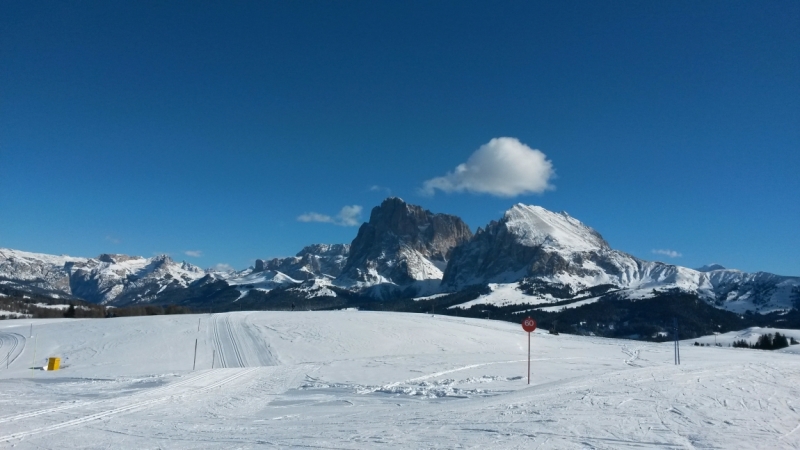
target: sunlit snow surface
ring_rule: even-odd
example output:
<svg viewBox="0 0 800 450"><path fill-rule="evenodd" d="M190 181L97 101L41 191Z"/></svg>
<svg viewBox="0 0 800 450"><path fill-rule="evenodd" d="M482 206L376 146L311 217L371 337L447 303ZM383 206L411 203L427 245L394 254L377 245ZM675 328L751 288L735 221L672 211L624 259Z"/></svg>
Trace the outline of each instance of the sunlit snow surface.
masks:
<svg viewBox="0 0 800 450"><path fill-rule="evenodd" d="M515 205L505 213L504 219L509 230L517 237L520 242L529 247L542 246L560 250L564 249L570 252L583 251L590 251L600 249L608 249L608 245L596 231L564 212L556 213L538 206L519 204Z"/></svg>
<svg viewBox="0 0 800 450"><path fill-rule="evenodd" d="M672 345L537 333L532 338L532 384L526 385L527 336L518 325L502 322L416 314L340 311L336 312L264 312L78 320L9 320L0 322L0 359L10 354L10 369L0 366L0 448L176 448L527 448L798 448L800 440L800 356L789 351L773 352L682 344L682 366L673 365ZM43 365L47 356L61 356L64 369L53 373L29 368ZM741 334L753 339L767 330L751 329L716 338L725 342ZM197 339L197 371L191 371Z"/></svg>

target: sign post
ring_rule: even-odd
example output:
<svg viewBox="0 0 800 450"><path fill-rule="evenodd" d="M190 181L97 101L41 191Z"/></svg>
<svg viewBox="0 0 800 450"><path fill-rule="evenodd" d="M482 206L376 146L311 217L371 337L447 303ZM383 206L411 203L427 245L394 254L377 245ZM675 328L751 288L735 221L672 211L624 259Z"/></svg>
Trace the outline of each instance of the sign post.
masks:
<svg viewBox="0 0 800 450"><path fill-rule="evenodd" d="M535 320L530 317L526 317L522 322L522 329L528 333L528 384L530 384L530 334L535 330L537 325Z"/></svg>

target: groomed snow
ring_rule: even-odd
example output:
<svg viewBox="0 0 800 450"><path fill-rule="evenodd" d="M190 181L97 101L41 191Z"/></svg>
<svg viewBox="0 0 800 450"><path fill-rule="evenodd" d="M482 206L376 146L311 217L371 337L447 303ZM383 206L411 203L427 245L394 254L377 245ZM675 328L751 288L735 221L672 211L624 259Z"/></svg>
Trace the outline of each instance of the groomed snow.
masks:
<svg viewBox="0 0 800 450"><path fill-rule="evenodd" d="M491 283L487 285L491 291L489 294L482 295L475 299L467 302L450 307L450 309L455 308L469 309L474 305L488 305L503 306L527 304L535 305L555 302L560 300L553 297L548 294L543 296L533 296L525 294L519 287L519 283Z"/></svg>
<svg viewBox="0 0 800 450"><path fill-rule="evenodd" d="M447 316L353 311L324 312L247 312L207 315L161 316L102 319L9 320L0 322L0 359L10 354L10 368L0 365L0 446L24 449L59 448L330 448L797 448L800 444L800 356L788 353L682 345L682 366L673 365L672 345L541 333L532 334L532 384L526 385L527 337L518 324ZM43 365L47 356L61 356L64 369L53 373L30 368ZM197 370L191 371L196 339Z"/></svg>

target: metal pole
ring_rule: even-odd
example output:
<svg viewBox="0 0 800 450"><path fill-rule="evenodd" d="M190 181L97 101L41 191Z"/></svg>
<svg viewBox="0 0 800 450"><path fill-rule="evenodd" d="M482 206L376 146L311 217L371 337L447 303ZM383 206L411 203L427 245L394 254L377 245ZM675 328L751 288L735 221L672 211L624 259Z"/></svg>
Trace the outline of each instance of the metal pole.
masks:
<svg viewBox="0 0 800 450"><path fill-rule="evenodd" d="M198 318L198 327L197 331L199 332L200 330L200 326L201 318Z"/></svg>
<svg viewBox="0 0 800 450"><path fill-rule="evenodd" d="M9 368L10 358L11 351L10 350L7 356L7 369Z"/></svg>
<svg viewBox="0 0 800 450"><path fill-rule="evenodd" d="M196 365L196 361L197 347L198 341L196 338L195 343L194 354L193 371L195 370Z"/></svg>
<svg viewBox="0 0 800 450"><path fill-rule="evenodd" d="M215 362L215 352L216 354L215 348L212 352L212 369L214 368Z"/></svg>
<svg viewBox="0 0 800 450"><path fill-rule="evenodd" d="M528 334L528 358L528 386L530 383L530 346L531 348L530 339L531 334L529 331Z"/></svg>

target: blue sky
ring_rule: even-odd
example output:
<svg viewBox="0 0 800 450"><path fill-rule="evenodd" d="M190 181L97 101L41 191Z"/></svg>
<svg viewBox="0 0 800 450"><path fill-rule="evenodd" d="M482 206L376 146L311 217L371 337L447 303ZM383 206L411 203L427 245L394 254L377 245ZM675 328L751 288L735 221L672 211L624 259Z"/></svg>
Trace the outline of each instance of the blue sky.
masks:
<svg viewBox="0 0 800 450"><path fill-rule="evenodd" d="M242 269L258 258L291 255L310 242L350 242L372 208L390 193L434 211L460 215L475 230L519 202L565 211L596 229L616 248L640 257L694 267L713 262L745 270L800 276L800 3L792 1L620 2L240 2L85 2L3 2L0 18L0 246L39 252L91 256L106 252L146 255L162 252L207 268L223 262ZM509 137L509 176L482 179L474 174L502 159L491 139ZM452 175L464 163L467 175ZM515 171L533 171L529 180Z"/></svg>

